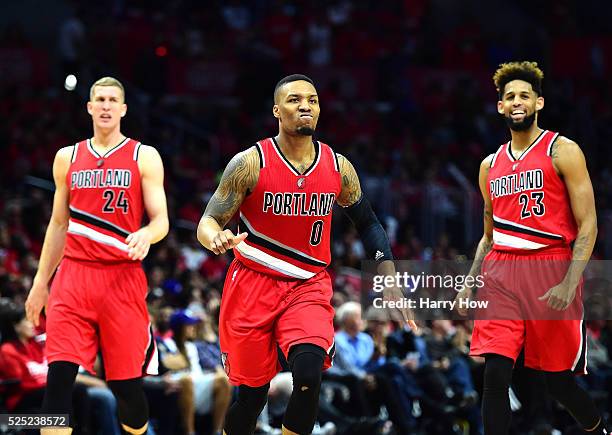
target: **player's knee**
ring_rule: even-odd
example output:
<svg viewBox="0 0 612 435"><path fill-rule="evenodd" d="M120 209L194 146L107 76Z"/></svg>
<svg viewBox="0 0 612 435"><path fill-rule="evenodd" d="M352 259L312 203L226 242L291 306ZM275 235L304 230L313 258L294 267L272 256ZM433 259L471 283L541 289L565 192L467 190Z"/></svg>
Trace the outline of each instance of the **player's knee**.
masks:
<svg viewBox="0 0 612 435"><path fill-rule="evenodd" d="M135 379L121 380L108 382L109 387L116 395L120 420L122 425L127 432L138 434L143 428L146 433L146 426L148 419L148 405L146 397L142 388L142 381L139 377Z"/></svg>
<svg viewBox="0 0 612 435"><path fill-rule="evenodd" d="M269 387L269 383L260 387L251 387L244 385L239 385L238 403L246 413L257 418L267 403L267 396Z"/></svg>
<svg viewBox="0 0 612 435"><path fill-rule="evenodd" d="M318 395L318 391L321 383L321 376L325 355L325 351L320 347L308 344L303 345L298 345L290 351L289 360L293 376L294 391L304 393L311 392Z"/></svg>
<svg viewBox="0 0 612 435"><path fill-rule="evenodd" d="M70 411L72 402L72 387L78 371L78 365L67 361L57 361L49 364L46 388L42 408L47 413L59 413L64 414Z"/></svg>
<svg viewBox="0 0 612 435"><path fill-rule="evenodd" d="M318 364L320 358L312 354L303 354L297 358L292 370L294 390L301 392L314 391L318 391L321 381L321 372L322 364Z"/></svg>

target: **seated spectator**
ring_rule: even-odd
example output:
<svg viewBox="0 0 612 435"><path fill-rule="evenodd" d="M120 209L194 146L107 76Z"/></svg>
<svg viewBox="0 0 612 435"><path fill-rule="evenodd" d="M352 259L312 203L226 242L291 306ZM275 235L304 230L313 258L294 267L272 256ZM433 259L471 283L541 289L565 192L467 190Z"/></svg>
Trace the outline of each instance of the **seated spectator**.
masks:
<svg viewBox="0 0 612 435"><path fill-rule="evenodd" d="M117 400L105 381L104 366L100 355L98 355L94 364L95 374L89 373L80 367L76 379L76 383L85 387L85 396L82 396L80 402L76 408L81 414L86 416L87 420L91 423L92 430L87 433L94 433L98 435L122 435L121 431L118 416ZM148 424L146 435L156 435L152 425Z"/></svg>
<svg viewBox="0 0 612 435"><path fill-rule="evenodd" d="M184 433L190 435L195 433L195 415L193 385L193 380L185 373L189 366L188 360L178 352L173 336L173 332L170 326L170 319L174 311L171 307L164 306L153 316L155 320L155 337L158 350L159 364L159 376L146 378L146 382L154 394L154 403L160 403L166 396L175 396L181 425Z"/></svg>
<svg viewBox="0 0 612 435"><path fill-rule="evenodd" d="M33 324L25 318L25 310L13 304L3 304L0 309L2 322L1 329L2 344L0 348L0 377L19 381L15 387L7 389L5 405L10 412L37 412L41 407L47 380L48 363L44 354L44 335L36 336ZM100 428L103 434L120 434L116 414L116 400L104 382L98 378L79 374L76 380L73 396L74 419L73 423L75 430L85 433L93 433L92 427ZM97 391L103 384L107 391Z"/></svg>
<svg viewBox="0 0 612 435"><path fill-rule="evenodd" d="M14 412L32 411L39 409L44 395L48 366L44 353L44 343L40 337L36 337L33 324L25 318L25 310L11 303L2 304L0 317L2 321L0 332L1 340L0 351L3 357L0 371L8 379L13 379L19 382L17 386L8 390L5 396L5 405L9 411Z"/></svg>
<svg viewBox="0 0 612 435"><path fill-rule="evenodd" d="M478 396L474 388L473 382L468 362L461 353L460 349L458 348L461 344L456 341L457 331L450 320L444 319L439 319L431 321L431 332L425 339L427 346L427 350L431 359L433 367L441 370L445 375L450 385L453 390L453 394L460 396L462 401L469 402L473 404L477 402Z"/></svg>
<svg viewBox="0 0 612 435"><path fill-rule="evenodd" d="M474 435L482 433L481 415L478 406L478 395L475 390L468 360L461 352L462 340L461 335L449 319L437 319L431 321L431 333L426 336L425 340L432 367L440 372L445 378L450 388L451 403L457 406L470 425L470 433Z"/></svg>
<svg viewBox="0 0 612 435"><path fill-rule="evenodd" d="M340 329L335 335L336 353L334 359L334 366L328 370L329 374L328 379L333 379L343 383L348 387L351 393L351 402L354 413L355 407L360 415L372 415L378 412L381 405L385 406L398 434L411 433L415 422L411 419L412 411L409 400L397 400L403 398L404 393L387 371L378 369L381 367L372 364L372 358L374 354L374 343L372 337L363 331L364 325L361 316L361 305L356 302L346 302L335 312Z"/></svg>
<svg viewBox="0 0 612 435"><path fill-rule="evenodd" d="M434 362L430 357L427 344L432 331L422 328L416 333L406 328L400 328L388 336L387 343L388 357L396 358L407 373L411 374L417 381L421 392L418 398L423 417L423 425L428 434L448 434L453 432L459 409L465 404L455 403L460 397L454 393L442 369L446 363L439 361ZM478 430L478 424L470 425L470 430ZM474 402L469 402L467 406L474 407Z"/></svg>
<svg viewBox="0 0 612 435"><path fill-rule="evenodd" d="M196 330L195 325L201 321L192 315L188 310L177 310L171 315L169 323L172 333L172 337L166 337L158 342L161 359L169 381L182 384L184 389L189 390L189 388L185 388L186 382L191 382L191 398L186 397L181 401L185 427L187 433L191 434L195 433L195 418L212 412L213 420L213 430L215 435L222 433L224 417L230 402L232 390L225 372L219 366L213 371L204 372L199 362L198 351L193 341L196 337Z"/></svg>

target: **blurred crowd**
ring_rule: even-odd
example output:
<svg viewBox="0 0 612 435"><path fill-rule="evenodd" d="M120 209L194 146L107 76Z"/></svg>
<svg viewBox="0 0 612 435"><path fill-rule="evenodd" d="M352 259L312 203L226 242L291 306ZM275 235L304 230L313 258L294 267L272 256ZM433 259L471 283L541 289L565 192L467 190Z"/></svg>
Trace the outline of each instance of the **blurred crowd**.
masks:
<svg viewBox="0 0 612 435"><path fill-rule="evenodd" d="M496 94L490 77L500 62L519 59L537 60L543 68L545 105L539 124L576 140L585 152L596 195L599 229L594 258L605 259L612 255L612 177L606 143L612 135L612 40L607 26L612 18L612 3L588 1L527 1L451 2L440 0L315 1L231 0L226 2L107 0L83 6L58 0L66 14L44 37L34 36L26 20L0 26L0 145L4 158L0 160L0 298L2 329L0 353L0 410L35 409L45 381L44 328L35 329L24 320L22 307L36 269L52 201L51 166L56 150L91 135L91 121L84 107L90 83L104 75L114 75L126 84L128 109L122 132L158 148L164 160L171 227L168 237L153 248L144 263L150 286L148 300L160 351L161 377L146 380L154 429L159 433L215 433L234 394L222 372L215 325L224 277L231 256L207 253L194 238L196 225L227 161L234 154L278 130L271 113L273 85L286 74L300 72L314 78L323 108L316 136L353 161L365 190L389 234L396 258L427 261L471 258L482 227L482 205L475 180L480 161L509 137L495 110ZM334 216L332 273L338 332L335 367L325 375L320 404L320 433L478 433L481 362L467 356L471 323L431 320L415 335L375 310L361 313L359 268L364 252L356 233L341 211ZM527 433L544 421L568 432L572 422L541 396L545 388L536 373L518 366L513 393L515 434ZM116 421L113 402L99 370L96 377L83 372L75 390L76 417L81 433L109 433ZM610 409L612 321L592 321L588 325L590 375L582 379L603 409ZM259 425L261 432L275 433L292 385L283 373L274 381L269 404ZM68 73L79 79L74 90L63 84Z"/></svg>

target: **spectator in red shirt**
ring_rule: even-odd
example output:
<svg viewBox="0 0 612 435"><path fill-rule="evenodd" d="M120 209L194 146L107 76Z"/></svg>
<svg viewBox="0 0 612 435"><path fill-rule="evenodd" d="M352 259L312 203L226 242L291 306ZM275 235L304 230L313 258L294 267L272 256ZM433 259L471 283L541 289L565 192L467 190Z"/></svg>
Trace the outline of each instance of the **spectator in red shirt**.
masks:
<svg viewBox="0 0 612 435"><path fill-rule="evenodd" d="M19 381L19 385L6 391L6 407L11 411L19 411L39 408L42 401L46 381L48 366L44 354L43 343L36 336L33 324L26 319L24 308L11 304L5 304L2 308L1 340L0 351L0 377L4 379L14 379Z"/></svg>

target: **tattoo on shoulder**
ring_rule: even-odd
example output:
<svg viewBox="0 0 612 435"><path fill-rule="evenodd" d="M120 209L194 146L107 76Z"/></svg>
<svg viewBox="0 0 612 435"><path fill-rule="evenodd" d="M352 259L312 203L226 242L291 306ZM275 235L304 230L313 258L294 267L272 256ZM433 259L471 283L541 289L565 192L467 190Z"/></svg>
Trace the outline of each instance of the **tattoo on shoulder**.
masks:
<svg viewBox="0 0 612 435"><path fill-rule="evenodd" d="M558 136L552 146L551 152L551 156L554 161L559 158L560 154L564 148L572 145L579 146L575 142L568 138L563 136Z"/></svg>
<svg viewBox="0 0 612 435"><path fill-rule="evenodd" d="M554 161L555 160L558 158L558 151L559 147L557 142L553 143L551 151L551 157Z"/></svg>
<svg viewBox="0 0 612 435"><path fill-rule="evenodd" d="M361 198L362 193L358 176L352 164L342 155L338 154L338 159L342 181L342 189L337 201L340 206L347 207L357 202Z"/></svg>
<svg viewBox="0 0 612 435"><path fill-rule="evenodd" d="M206 206L205 215L214 218L222 227L229 221L239 208L247 193L254 188L257 182L259 174L259 158L257 153L253 148L240 153L232 158L225 169L217 189Z"/></svg>

